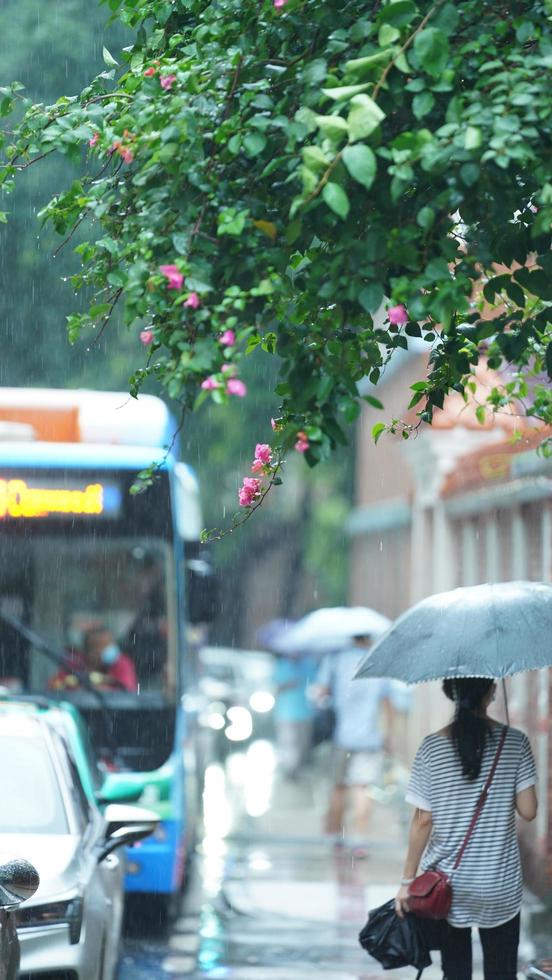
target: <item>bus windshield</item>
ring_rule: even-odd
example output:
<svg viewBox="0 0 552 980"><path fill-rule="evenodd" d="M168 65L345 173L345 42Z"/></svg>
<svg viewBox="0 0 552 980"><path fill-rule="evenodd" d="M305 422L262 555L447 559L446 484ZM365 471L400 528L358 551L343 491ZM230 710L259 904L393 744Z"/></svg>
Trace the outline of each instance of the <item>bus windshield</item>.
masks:
<svg viewBox="0 0 552 980"><path fill-rule="evenodd" d="M164 542L150 538L86 535L43 536L37 529L26 537L0 536L0 610L15 616L57 647L65 659L57 664L44 656L8 625L0 624L0 686L16 692L22 690L38 693L57 691L70 694L83 686L83 675L98 689L126 694L154 691L174 696L176 676L167 603L170 551Z"/></svg>

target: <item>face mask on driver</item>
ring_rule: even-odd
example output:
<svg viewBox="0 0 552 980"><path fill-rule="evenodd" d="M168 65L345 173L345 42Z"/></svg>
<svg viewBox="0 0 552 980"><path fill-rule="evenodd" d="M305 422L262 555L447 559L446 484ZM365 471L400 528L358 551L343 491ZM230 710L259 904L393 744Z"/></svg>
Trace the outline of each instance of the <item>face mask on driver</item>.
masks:
<svg viewBox="0 0 552 980"><path fill-rule="evenodd" d="M116 662L119 657L120 653L120 649L116 643L112 643L105 648L102 652L101 658L103 666L112 666Z"/></svg>

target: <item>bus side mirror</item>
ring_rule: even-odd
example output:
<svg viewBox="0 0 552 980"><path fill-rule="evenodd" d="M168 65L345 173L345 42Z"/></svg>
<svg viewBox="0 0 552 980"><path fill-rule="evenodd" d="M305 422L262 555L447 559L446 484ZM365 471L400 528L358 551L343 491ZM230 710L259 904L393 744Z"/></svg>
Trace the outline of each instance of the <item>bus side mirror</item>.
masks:
<svg viewBox="0 0 552 980"><path fill-rule="evenodd" d="M196 545L191 547L189 542L187 548L188 554L185 565L186 569L186 582L189 620L194 625L212 623L216 617L219 600L219 593L217 577L207 550Z"/></svg>

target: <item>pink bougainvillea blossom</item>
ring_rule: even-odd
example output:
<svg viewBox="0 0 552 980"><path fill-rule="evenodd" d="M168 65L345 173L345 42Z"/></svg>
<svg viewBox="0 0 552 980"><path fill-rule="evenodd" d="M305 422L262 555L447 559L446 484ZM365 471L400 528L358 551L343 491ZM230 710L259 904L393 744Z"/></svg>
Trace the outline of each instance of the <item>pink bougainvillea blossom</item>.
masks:
<svg viewBox="0 0 552 980"><path fill-rule="evenodd" d="M265 464L259 459L255 459L252 464L250 469L252 473L257 474L263 474L265 469Z"/></svg>
<svg viewBox="0 0 552 980"><path fill-rule="evenodd" d="M149 66L142 74L146 77L153 77L156 73L156 68L152 66Z"/></svg>
<svg viewBox="0 0 552 980"><path fill-rule="evenodd" d="M213 376L209 376L202 382L201 387L204 390L211 391L220 388L221 386L220 382Z"/></svg>
<svg viewBox="0 0 552 980"><path fill-rule="evenodd" d="M288 0L273 0L273 4L275 9L278 10L282 9L285 5L287 1Z"/></svg>
<svg viewBox="0 0 552 980"><path fill-rule="evenodd" d="M133 162L134 158L134 154L132 150L126 147L119 148L119 153L122 158L124 162L129 164Z"/></svg>
<svg viewBox="0 0 552 980"><path fill-rule="evenodd" d="M300 431L297 435L298 437L294 447L297 452L304 453L310 448L310 444L307 436L304 431Z"/></svg>
<svg viewBox="0 0 552 980"><path fill-rule="evenodd" d="M95 132L88 142L88 146L92 148L96 146L99 140L100 136L99 132Z"/></svg>
<svg viewBox="0 0 552 980"><path fill-rule="evenodd" d="M263 465L267 465L271 462L272 454L272 450L270 444L257 444L255 448L255 460L259 460Z"/></svg>
<svg viewBox="0 0 552 980"><path fill-rule="evenodd" d="M222 345L226 347L230 347L234 345L236 339L234 331L231 329L226 329L220 337L220 341Z"/></svg>
<svg viewBox="0 0 552 980"><path fill-rule="evenodd" d="M229 395L233 395L242 398L247 395L247 388L243 381L238 378L230 378L227 383L227 391Z"/></svg>
<svg viewBox="0 0 552 980"><path fill-rule="evenodd" d="M154 335L153 331L147 329L141 331L139 336L142 343L147 346L151 344L154 339Z"/></svg>
<svg viewBox="0 0 552 980"><path fill-rule="evenodd" d="M163 89L167 91L171 89L177 77L174 73L169 75L161 76L160 79L160 84Z"/></svg>
<svg viewBox="0 0 552 980"><path fill-rule="evenodd" d="M159 272L166 277L169 289L173 289L177 290L181 289L184 282L184 276L175 264L167 264L159 266Z"/></svg>
<svg viewBox="0 0 552 980"><path fill-rule="evenodd" d="M199 296L196 292L191 292L190 294L184 303L184 307L196 310L201 306L201 300Z"/></svg>
<svg viewBox="0 0 552 980"><path fill-rule="evenodd" d="M409 318L406 308L403 304L399 304L387 310L387 315L390 323L394 325L401 326L407 323Z"/></svg>
<svg viewBox="0 0 552 980"><path fill-rule="evenodd" d="M240 506L247 507L251 506L255 499L259 497L261 490L261 484L259 479L256 478L244 477L242 486L239 490L238 497Z"/></svg>

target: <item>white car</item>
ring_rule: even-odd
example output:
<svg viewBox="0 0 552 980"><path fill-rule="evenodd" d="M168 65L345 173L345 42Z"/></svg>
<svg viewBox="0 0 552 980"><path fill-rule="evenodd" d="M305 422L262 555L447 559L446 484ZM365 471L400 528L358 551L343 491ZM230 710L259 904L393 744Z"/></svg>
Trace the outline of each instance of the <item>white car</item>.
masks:
<svg viewBox="0 0 552 980"><path fill-rule="evenodd" d="M0 772L2 776L2 793L0 797L0 852L24 855L36 866L41 884L32 899L17 911L17 927L21 950L20 980L114 980L118 960L123 907L124 855L117 853L120 846L142 839L154 830L159 819L153 814L135 807L113 804L107 807L104 814L86 795L70 747L47 718L48 712L39 712L30 705L0 712Z"/></svg>

